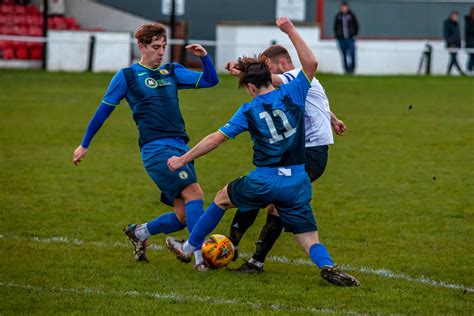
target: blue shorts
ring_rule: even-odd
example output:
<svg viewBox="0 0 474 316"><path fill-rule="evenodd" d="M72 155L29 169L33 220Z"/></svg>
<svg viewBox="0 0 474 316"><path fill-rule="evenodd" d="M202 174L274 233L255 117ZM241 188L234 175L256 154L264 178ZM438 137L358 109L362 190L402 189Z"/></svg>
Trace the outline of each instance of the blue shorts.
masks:
<svg viewBox="0 0 474 316"><path fill-rule="evenodd" d="M142 158L146 171L161 191L161 201L168 205L173 206L173 202L187 186L193 183L197 183L197 179L193 161L174 172L170 171L167 165L167 160L173 156L181 156L186 153L189 149L185 143L181 138L165 138L152 141L144 145L141 150Z"/></svg>
<svg viewBox="0 0 474 316"><path fill-rule="evenodd" d="M316 224L310 203L311 199L311 187L310 180L305 170L304 165L296 165L298 166L285 167L285 169L291 169L291 175L279 175L279 168L260 167L244 176L229 183L227 190L231 202L242 212L266 207L270 204L275 204L285 231L297 234L314 231L318 230Z"/></svg>

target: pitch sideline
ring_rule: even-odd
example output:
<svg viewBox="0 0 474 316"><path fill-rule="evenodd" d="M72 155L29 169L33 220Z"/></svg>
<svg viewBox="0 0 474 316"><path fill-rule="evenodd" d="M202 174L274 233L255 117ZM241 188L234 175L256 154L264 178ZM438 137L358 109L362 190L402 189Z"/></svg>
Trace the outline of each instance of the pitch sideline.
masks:
<svg viewBox="0 0 474 316"><path fill-rule="evenodd" d="M470 288L466 286L459 284L448 283L443 281L437 281L423 276L421 277L412 277L406 274L400 273L396 273L386 269L374 269L366 267L357 268L350 265L338 265L343 270L375 275L388 278L399 279L417 283L424 284L436 287L441 287L449 289L463 290L465 292L474 292L474 288ZM62 243L74 245L91 245L102 248L108 248L119 247L121 248L130 247L128 243L120 242L107 243L105 242L87 242L77 239L71 239L62 236L46 238L34 237L29 238L16 236L8 237L0 235L0 240L22 240L49 243ZM312 266L314 265L312 261L307 259L290 259L284 256L271 256L266 260L274 262L299 266ZM148 250L163 251L165 247L153 244L149 244ZM244 257L250 257L252 254L244 253L240 253Z"/></svg>
<svg viewBox="0 0 474 316"><path fill-rule="evenodd" d="M6 283L0 282L0 287L15 288L38 292L53 292L100 296L132 297L148 297L160 301L169 300L183 302L188 302L192 301L200 303L207 303L219 305L235 305L246 306L250 308L263 310L268 309L275 311L300 312L306 312L326 314L330 314L341 313L351 315L364 315L356 312L344 310L335 310L326 308L304 307L293 307L277 304L265 304L245 302L234 299L225 299L206 296L188 295L184 295L171 292L170 293L150 292L128 291L107 291L91 288L75 289L77 288L49 287L42 287L30 285L24 285L13 283Z"/></svg>

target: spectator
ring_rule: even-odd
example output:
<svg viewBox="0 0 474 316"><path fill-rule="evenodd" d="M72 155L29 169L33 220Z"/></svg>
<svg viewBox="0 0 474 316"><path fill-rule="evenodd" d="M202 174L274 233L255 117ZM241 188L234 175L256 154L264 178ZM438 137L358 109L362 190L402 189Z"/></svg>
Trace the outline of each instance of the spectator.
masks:
<svg viewBox="0 0 474 316"><path fill-rule="evenodd" d="M474 7L473 5L470 9L470 14L465 16L465 46L468 54L468 58L467 71L471 74L473 73L474 63Z"/></svg>
<svg viewBox="0 0 474 316"><path fill-rule="evenodd" d="M443 35L446 42L446 46L450 55L448 67L447 74L450 75L453 66L456 67L461 75L465 75L461 69L457 60L457 54L461 46L461 40L459 24L458 25L459 13L456 11L452 11L449 18L444 22L443 31Z"/></svg>
<svg viewBox="0 0 474 316"><path fill-rule="evenodd" d="M355 54L355 37L358 33L359 27L356 17L353 12L349 8L348 2L342 2L338 13L335 17L334 26L334 32L337 39L343 62L344 71L348 74L353 74L355 70L356 65Z"/></svg>

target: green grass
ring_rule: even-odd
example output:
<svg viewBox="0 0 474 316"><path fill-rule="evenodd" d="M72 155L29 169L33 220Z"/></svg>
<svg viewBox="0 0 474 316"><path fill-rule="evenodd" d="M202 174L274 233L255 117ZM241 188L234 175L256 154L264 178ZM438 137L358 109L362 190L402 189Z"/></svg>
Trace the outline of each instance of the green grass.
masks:
<svg viewBox="0 0 474 316"><path fill-rule="evenodd" d="M267 261L264 274L256 276L237 275L225 270L197 273L164 250L149 251L150 264L136 264L121 229L128 222L144 222L171 209L159 203L159 192L144 171L137 146L137 133L127 104L123 102L94 139L88 155L79 168L72 165L72 152L80 142L85 128L111 78L111 74L75 74L1 70L0 75L0 186L1 220L0 239L0 314L179 314L312 314L316 313L409 314L474 314L474 292L422 283L414 279L424 278L474 288L474 207L474 149L474 91L472 78L420 77L346 77L323 75L319 77L330 98L332 110L348 124L348 130L330 149L329 163L324 176L313 185L313 203L321 238L335 259L359 278L363 286L356 289L338 288L325 283L314 266ZM192 145L225 123L241 103L249 99L232 78L222 76L217 88L199 91L181 91L180 99ZM207 206L216 191L228 182L252 169L250 138L244 135L197 161L197 169ZM305 258L290 234L283 234L270 255L295 259ZM240 246L241 251L250 253L265 217L262 211ZM229 211L215 231L226 234L234 211ZM407 278L394 278L362 271L366 269L384 269ZM152 243L163 247L164 235L152 237ZM184 230L175 236L187 237Z"/></svg>

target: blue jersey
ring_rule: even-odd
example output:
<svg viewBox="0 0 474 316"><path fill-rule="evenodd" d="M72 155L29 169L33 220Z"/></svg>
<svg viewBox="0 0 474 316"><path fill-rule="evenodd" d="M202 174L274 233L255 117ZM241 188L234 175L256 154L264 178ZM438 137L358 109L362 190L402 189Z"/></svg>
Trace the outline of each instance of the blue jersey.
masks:
<svg viewBox="0 0 474 316"><path fill-rule="evenodd" d="M254 152L253 161L254 165L261 167L277 167L305 164L305 139L304 110L306 97L311 84L302 70L295 79L287 84L280 85L279 89L256 97L250 102L242 105L227 124L218 130L228 137L233 138L244 131L248 131L254 144L253 148Z"/></svg>
<svg viewBox="0 0 474 316"><path fill-rule="evenodd" d="M149 142L155 139L177 137L182 138L187 143L189 138L186 132L185 124L179 106L177 89L198 88L202 73L189 70L181 65L173 63L168 63L159 68L153 69L147 67L140 64L135 64L127 68L121 69L113 78L102 101L103 103L114 106L118 105L123 98L126 98L133 113L133 118L139 130L139 143L140 147Z"/></svg>

